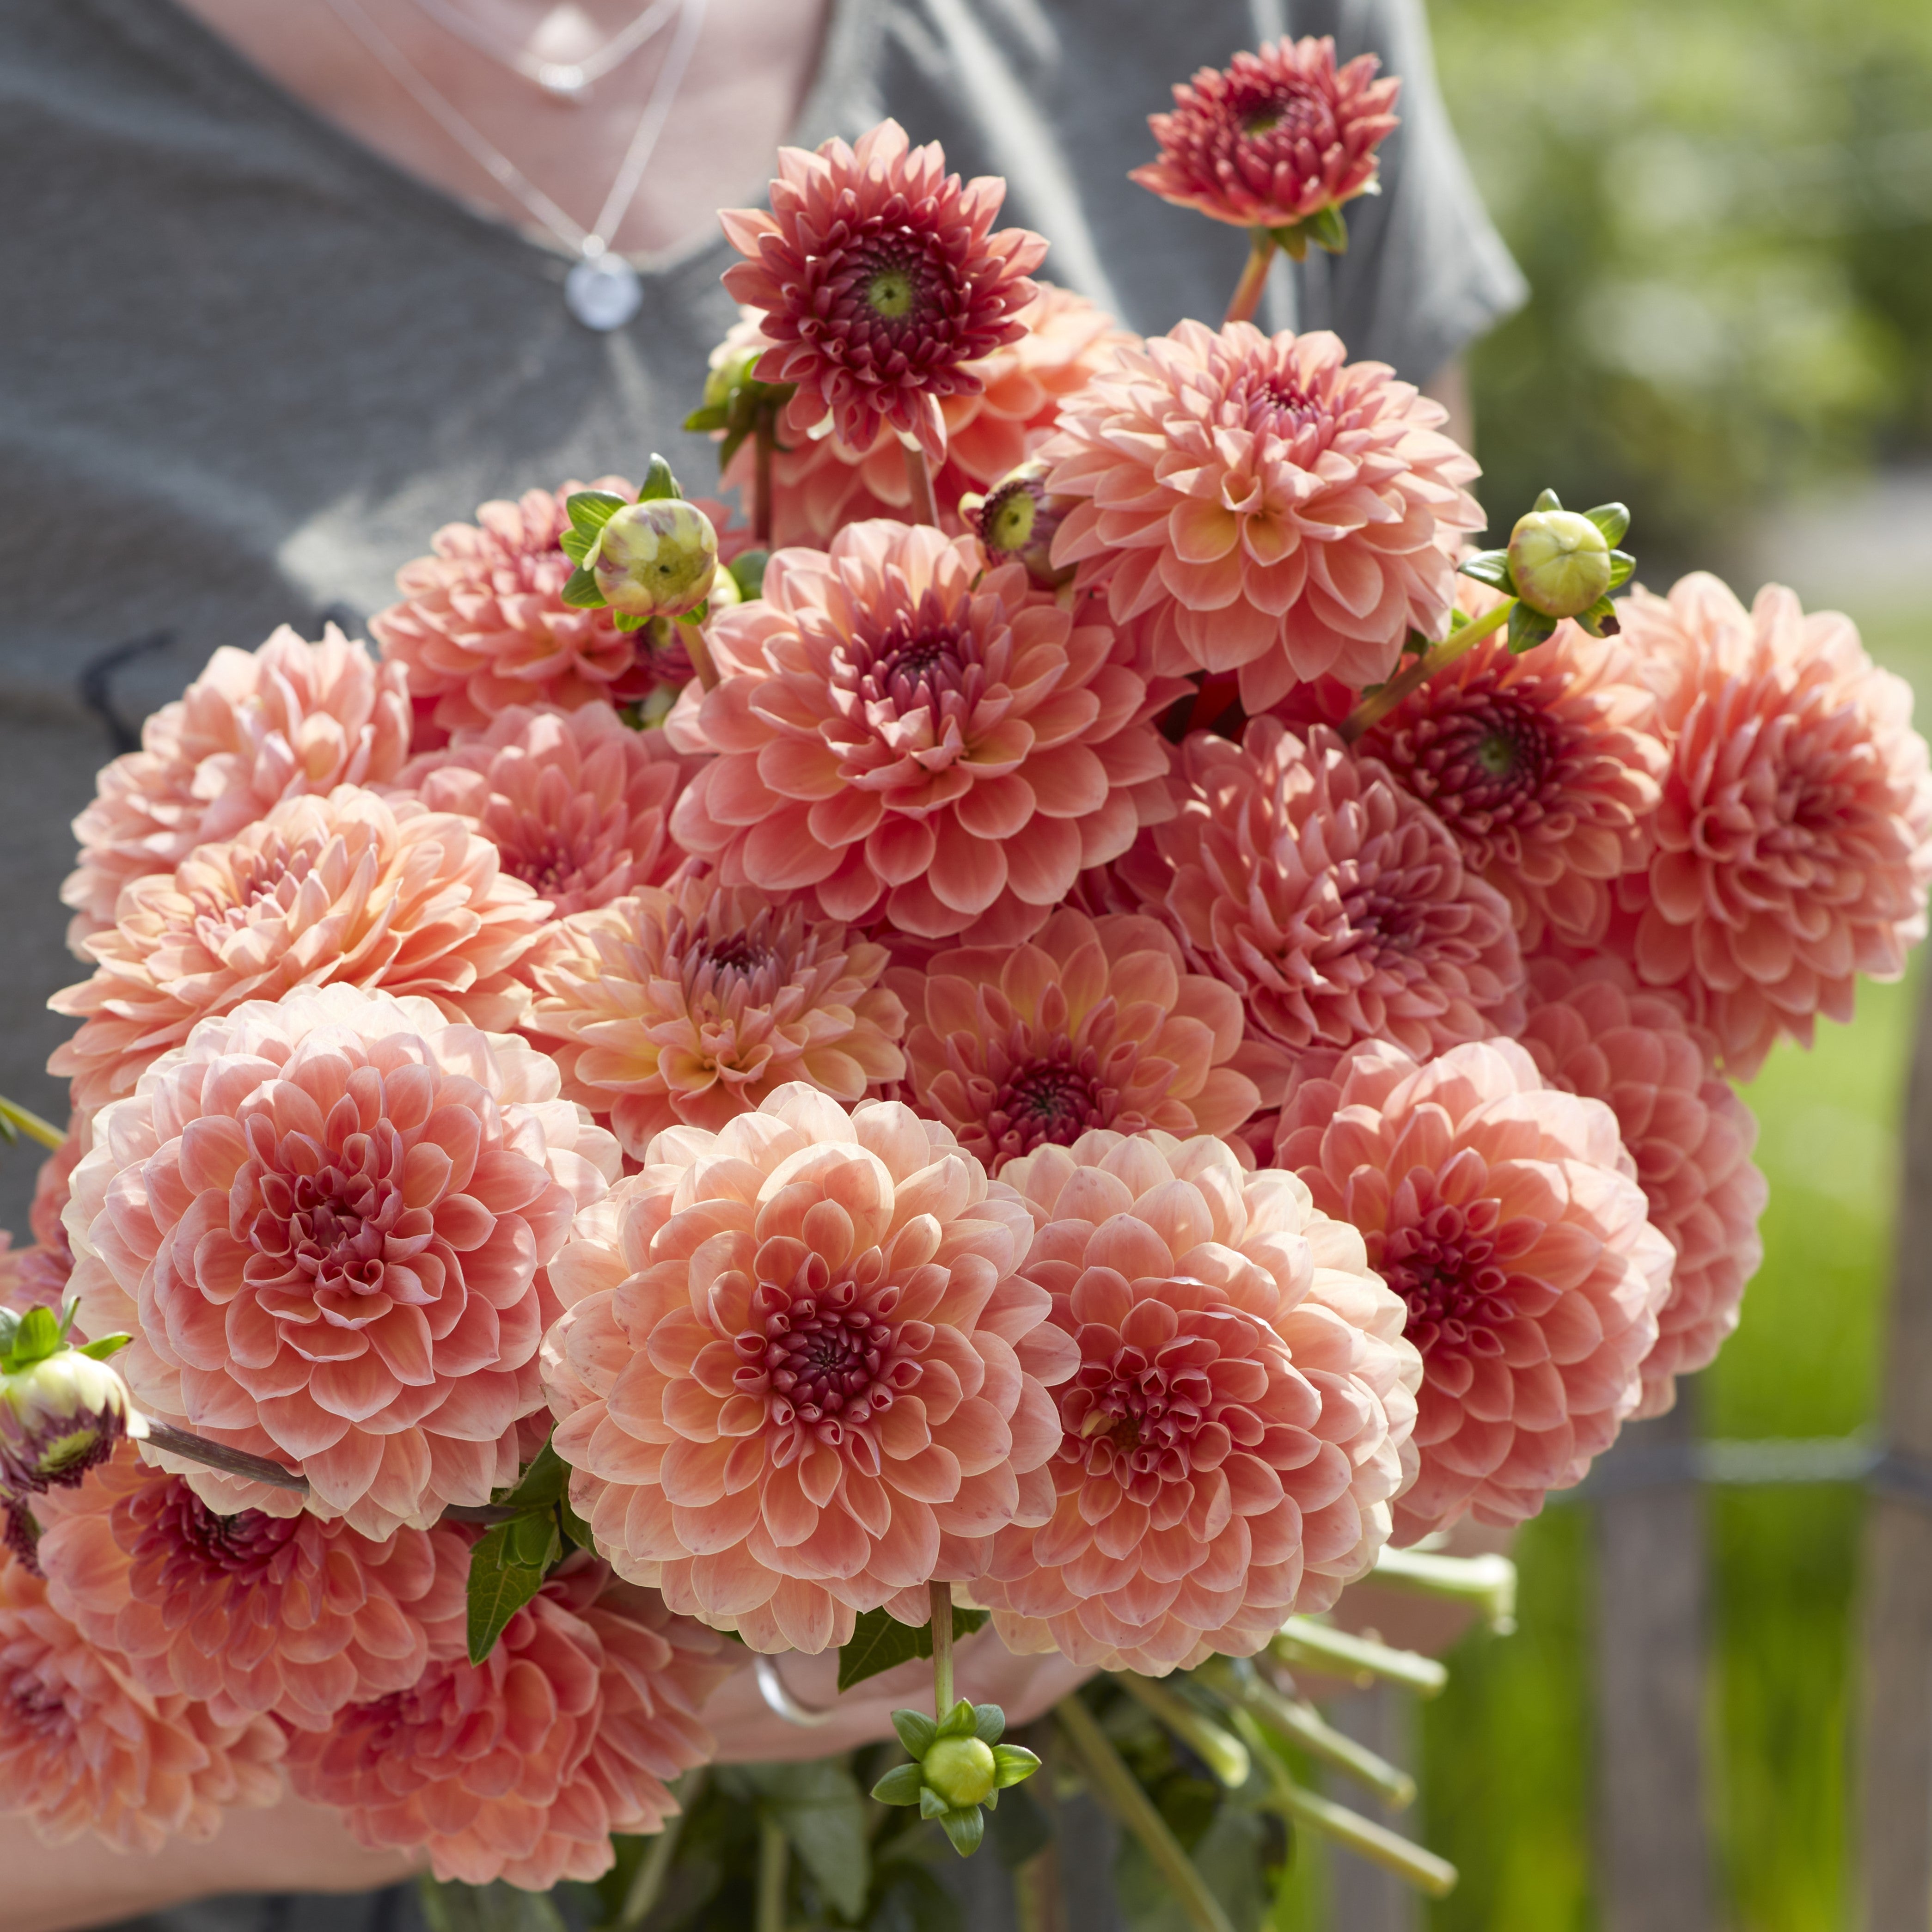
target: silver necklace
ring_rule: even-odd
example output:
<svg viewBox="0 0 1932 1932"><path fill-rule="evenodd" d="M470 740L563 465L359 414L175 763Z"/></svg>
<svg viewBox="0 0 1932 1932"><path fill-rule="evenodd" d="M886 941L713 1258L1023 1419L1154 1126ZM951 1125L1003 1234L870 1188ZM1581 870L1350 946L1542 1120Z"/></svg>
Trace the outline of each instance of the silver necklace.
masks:
<svg viewBox="0 0 1932 1932"><path fill-rule="evenodd" d="M682 10L676 34L596 224L586 230L534 184L410 63L357 0L327 0L332 10L432 118L544 227L579 257L565 278L565 301L572 314L587 328L604 332L621 327L634 316L642 302L642 282L634 267L609 244L634 198L702 30L707 0L677 0Z"/></svg>
<svg viewBox="0 0 1932 1932"><path fill-rule="evenodd" d="M414 0L418 8L448 32L495 61L536 83L554 97L579 104L587 100L590 88L645 45L678 9L681 0L657 0L602 48L578 63L545 62L494 33L447 0Z"/></svg>

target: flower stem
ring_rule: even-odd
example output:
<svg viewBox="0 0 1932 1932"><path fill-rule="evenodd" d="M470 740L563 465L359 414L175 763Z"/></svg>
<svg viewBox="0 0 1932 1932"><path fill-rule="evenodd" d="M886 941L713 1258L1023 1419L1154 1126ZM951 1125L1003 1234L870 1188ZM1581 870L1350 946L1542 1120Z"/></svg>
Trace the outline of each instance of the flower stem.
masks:
<svg viewBox="0 0 1932 1932"><path fill-rule="evenodd" d="M930 1585L931 1627L936 1719L943 1721L955 1702L952 1628L952 1610L950 1583L934 1582Z"/></svg>
<svg viewBox="0 0 1932 1932"><path fill-rule="evenodd" d="M1340 727L1340 734L1346 742L1354 742L1401 704L1414 691L1466 653L1478 642L1505 626L1516 599L1507 598L1493 610L1453 632L1370 695L1364 697Z"/></svg>
<svg viewBox="0 0 1932 1932"><path fill-rule="evenodd" d="M767 1816L761 1817L754 1932L784 1932L789 1845L782 1824Z"/></svg>
<svg viewBox="0 0 1932 1932"><path fill-rule="evenodd" d="M1223 1786L1236 1790L1246 1783L1250 1768L1249 1754L1242 1744L1163 1683L1158 1683L1130 1672L1110 1672L1116 1682L1201 1759Z"/></svg>
<svg viewBox="0 0 1932 1932"><path fill-rule="evenodd" d="M1122 1826L1135 1832L1198 1932L1232 1932L1232 1924L1222 1908L1155 1806L1076 1694L1063 1700L1054 1712L1070 1745L1100 1801Z"/></svg>
<svg viewBox="0 0 1932 1932"><path fill-rule="evenodd" d="M269 1486L306 1493L310 1487L306 1478L282 1465L151 1420L146 1439L151 1446L184 1459L196 1461L226 1473Z"/></svg>
<svg viewBox="0 0 1932 1932"><path fill-rule="evenodd" d="M1252 321L1258 308L1277 244L1274 236L1265 228L1251 229L1250 254L1226 314L1225 323Z"/></svg>
<svg viewBox="0 0 1932 1932"><path fill-rule="evenodd" d="M1301 1748L1368 1785L1392 1809L1406 1809L1414 1799L1417 1786L1412 1777L1325 1722L1312 1705L1300 1699L1287 1697L1253 1671L1218 1658L1202 1673L1206 1682L1234 1704L1286 1735Z"/></svg>
<svg viewBox="0 0 1932 1932"><path fill-rule="evenodd" d="M913 522L936 526L939 524L939 515L932 475L925 452L915 446L902 446L907 476L910 488Z"/></svg>
<svg viewBox="0 0 1932 1932"><path fill-rule="evenodd" d="M707 692L717 688L721 679L704 635L701 622L694 622L684 625L686 634L682 640L694 674L703 690Z"/></svg>
<svg viewBox="0 0 1932 1932"><path fill-rule="evenodd" d="M1372 1576L1374 1583L1417 1594L1474 1604L1482 1611L1491 1630L1507 1635L1515 1630L1516 1568L1508 1558L1497 1553L1462 1557L1384 1546L1378 1556Z"/></svg>
<svg viewBox="0 0 1932 1932"><path fill-rule="evenodd" d="M678 1802L679 1809L667 1819L646 1849L620 1909L604 1932L632 1932L647 1918L662 1894L682 1830L690 1812L702 1796L706 1780L706 1768L700 1765L686 1773L670 1786Z"/></svg>
<svg viewBox="0 0 1932 1932"><path fill-rule="evenodd" d="M66 1133L38 1115L17 1104L0 1096L0 1119L18 1132L22 1132L46 1148L57 1151L64 1144Z"/></svg>
<svg viewBox="0 0 1932 1932"><path fill-rule="evenodd" d="M1377 1676L1400 1683L1426 1698L1438 1694L1447 1685L1448 1670L1438 1660L1411 1652L1399 1650L1302 1616L1292 1617L1270 1646L1281 1660L1292 1667L1303 1666L1366 1683Z"/></svg>
<svg viewBox="0 0 1932 1932"><path fill-rule="evenodd" d="M758 412L754 433L754 490L753 521L755 539L761 547L770 548L773 525L772 471L776 434L776 421L770 411L761 409Z"/></svg>

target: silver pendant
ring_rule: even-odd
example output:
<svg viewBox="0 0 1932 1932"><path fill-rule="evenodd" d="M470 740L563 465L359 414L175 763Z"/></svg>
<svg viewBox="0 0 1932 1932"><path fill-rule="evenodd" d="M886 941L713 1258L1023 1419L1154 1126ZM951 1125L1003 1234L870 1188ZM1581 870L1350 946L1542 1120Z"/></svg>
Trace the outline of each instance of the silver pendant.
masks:
<svg viewBox="0 0 1932 1932"><path fill-rule="evenodd" d="M577 105L586 104L590 98L590 80L583 68L577 64L544 62L539 64L534 76L539 86L554 98Z"/></svg>
<svg viewBox="0 0 1932 1932"><path fill-rule="evenodd" d="M634 268L618 253L608 251L596 255L586 255L569 269L565 281L565 299L570 312L585 327L606 333L623 326L638 313L644 298L641 280Z"/></svg>

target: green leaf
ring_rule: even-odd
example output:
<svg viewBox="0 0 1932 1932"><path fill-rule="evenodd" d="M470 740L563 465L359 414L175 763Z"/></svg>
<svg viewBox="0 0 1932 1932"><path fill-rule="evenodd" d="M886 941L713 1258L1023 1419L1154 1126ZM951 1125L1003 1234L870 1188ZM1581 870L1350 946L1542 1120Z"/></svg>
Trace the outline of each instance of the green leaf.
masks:
<svg viewBox="0 0 1932 1932"><path fill-rule="evenodd" d="M559 538L559 548L574 564L583 566L598 539L596 534L572 526L562 532Z"/></svg>
<svg viewBox="0 0 1932 1932"><path fill-rule="evenodd" d="M647 616L619 612L614 617L614 627L621 632L633 632L645 628L652 620Z"/></svg>
<svg viewBox="0 0 1932 1932"><path fill-rule="evenodd" d="M10 1354L22 1319L19 1312L9 1308L0 1307L0 1357Z"/></svg>
<svg viewBox="0 0 1932 1932"><path fill-rule="evenodd" d="M1621 587L1630 579L1636 567L1636 560L1631 554L1613 549L1611 553L1610 589L1613 590Z"/></svg>
<svg viewBox="0 0 1932 1932"><path fill-rule="evenodd" d="M871 1882L871 1859L866 1833L867 1818L862 1794L846 1760L826 1760L746 1767L767 1814L782 1827L800 1861L826 1900L845 1920L860 1918Z"/></svg>
<svg viewBox="0 0 1932 1932"><path fill-rule="evenodd" d="M105 1360L131 1342L131 1335L124 1333L105 1336L78 1347L77 1352L97 1360Z"/></svg>
<svg viewBox="0 0 1932 1932"><path fill-rule="evenodd" d="M1460 573L1510 594L1514 594L1514 586L1505 549L1475 553L1458 566Z"/></svg>
<svg viewBox="0 0 1932 1932"><path fill-rule="evenodd" d="M914 1659L932 1657L930 1624L910 1626L898 1622L882 1609L860 1614L856 1620L854 1637L841 1648L838 1688L842 1693L874 1676ZM983 1628L991 1612L954 1606L953 1630L955 1642ZM922 1755L923 1744L916 1749L908 1742L908 1748L916 1756Z"/></svg>
<svg viewBox="0 0 1932 1932"><path fill-rule="evenodd" d="M998 1789L1004 1790L1023 1782L1040 1768L1041 1761L1036 1754L1023 1747L998 1744L994 1749Z"/></svg>
<svg viewBox="0 0 1932 1932"><path fill-rule="evenodd" d="M642 489L637 500L640 502L663 499L680 499L683 494L667 461L662 456L653 452Z"/></svg>
<svg viewBox="0 0 1932 1932"><path fill-rule="evenodd" d="M1563 506L1556 493L1552 490L1546 488L1540 493L1533 506L1533 512L1560 511Z"/></svg>
<svg viewBox="0 0 1932 1932"><path fill-rule="evenodd" d="M1520 654L1545 641L1555 632L1558 621L1520 602L1512 607L1508 620L1508 646L1512 653Z"/></svg>
<svg viewBox="0 0 1932 1932"><path fill-rule="evenodd" d="M594 538L616 510L626 506L627 499L613 493L598 490L575 492L566 500L566 509L573 528L584 532Z"/></svg>
<svg viewBox="0 0 1932 1932"><path fill-rule="evenodd" d="M14 1367L28 1366L59 1352L64 1346L59 1322L50 1309L37 1305L22 1316L10 1352Z"/></svg>
<svg viewBox="0 0 1932 1932"><path fill-rule="evenodd" d="M546 1508L560 1502L566 1495L572 1468L555 1452L548 1440L521 1475L516 1486L497 1498L498 1501L534 1509Z"/></svg>
<svg viewBox="0 0 1932 1932"><path fill-rule="evenodd" d="M543 1582L544 1569L517 1561L512 1550L511 1533L520 1528L524 1518L489 1529L472 1549L467 1593L467 1650L472 1664L483 1664L512 1617L536 1594Z"/></svg>
<svg viewBox="0 0 1932 1932"><path fill-rule="evenodd" d="M990 1746L996 1745L1004 1734L1006 1720L1003 1708L996 1703L978 1704L974 1707L975 1715L974 1734L981 1742Z"/></svg>
<svg viewBox="0 0 1932 1932"><path fill-rule="evenodd" d="M903 1747L915 1760L922 1760L938 1736L938 1726L934 1720L922 1712L904 1708L891 1713L891 1721Z"/></svg>
<svg viewBox="0 0 1932 1932"><path fill-rule="evenodd" d="M561 1538L553 1508L523 1515L504 1526L509 1533L506 1542L511 1562L545 1571L560 1554Z"/></svg>
<svg viewBox="0 0 1932 1932"><path fill-rule="evenodd" d="M985 1820L980 1808L976 1806L968 1808L945 1810L938 1820L955 1850L962 1858L971 1856L979 1848L985 1834Z"/></svg>
<svg viewBox="0 0 1932 1932"><path fill-rule="evenodd" d="M920 1767L916 1762L908 1762L897 1766L882 1777L872 1788L872 1796L878 1802L896 1806L916 1805L919 1803L921 1786Z"/></svg>
<svg viewBox="0 0 1932 1932"><path fill-rule="evenodd" d="M596 1554L596 1543L593 1532L589 1523L578 1515L572 1506L566 1492L560 1497L557 1506L560 1526L563 1535L582 1549Z"/></svg>
<svg viewBox="0 0 1932 1932"><path fill-rule="evenodd" d="M580 562L573 571L560 594L562 602L574 608L602 608L608 602L594 575Z"/></svg>
<svg viewBox="0 0 1932 1932"><path fill-rule="evenodd" d="M1607 544L1613 548L1619 543L1628 530L1630 519L1628 508L1620 502L1612 502L1593 508L1584 513L1588 520L1597 526Z"/></svg>
<svg viewBox="0 0 1932 1932"><path fill-rule="evenodd" d="M748 602L761 597L763 579L770 553L764 549L754 549L742 553L728 566L729 572L738 587L742 598Z"/></svg>
<svg viewBox="0 0 1932 1932"><path fill-rule="evenodd" d="M730 419L730 412L726 405L720 403L702 406L692 412L684 421L682 426L688 432L708 433L727 428Z"/></svg>
<svg viewBox="0 0 1932 1932"><path fill-rule="evenodd" d="M1308 220L1306 224L1310 238L1326 251L1334 254L1346 254L1348 244L1346 220L1339 206L1330 203Z"/></svg>

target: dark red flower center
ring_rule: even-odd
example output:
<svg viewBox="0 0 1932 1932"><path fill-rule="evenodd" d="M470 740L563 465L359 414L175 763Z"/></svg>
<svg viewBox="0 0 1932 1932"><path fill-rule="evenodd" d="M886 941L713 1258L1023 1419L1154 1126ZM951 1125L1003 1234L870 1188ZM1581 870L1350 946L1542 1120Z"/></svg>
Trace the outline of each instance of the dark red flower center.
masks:
<svg viewBox="0 0 1932 1932"><path fill-rule="evenodd" d="M1086 1360L1059 1396L1064 1436L1058 1454L1062 1462L1083 1463L1089 1477L1112 1478L1131 1488L1186 1479L1192 1471L1204 1426L1214 1421L1216 1404L1211 1380L1197 1348L1166 1349L1159 1360L1132 1344L1114 1348L1109 1358ZM1216 1426L1210 1458L1217 1464L1227 1448L1225 1430ZM1210 1360L1216 1352L1210 1346L1204 1352Z"/></svg>
<svg viewBox="0 0 1932 1932"><path fill-rule="evenodd" d="M1090 1065L1074 1064L1070 1046L1062 1056L1030 1061L1010 1076L996 1090L988 1118L988 1129L1001 1154L1023 1154L1045 1142L1070 1146L1087 1130L1108 1124L1104 1090Z"/></svg>
<svg viewBox="0 0 1932 1932"><path fill-rule="evenodd" d="M26 1732L42 1739L65 1739L74 1735L75 1722L62 1699L51 1692L38 1676L26 1670L16 1672L5 1688L4 1702L8 1720L5 1729L17 1732Z"/></svg>
<svg viewBox="0 0 1932 1932"><path fill-rule="evenodd" d="M928 592L917 610L897 618L869 644L869 662L854 664L853 690L861 706L880 706L896 718L924 709L940 716L968 709L982 695L986 683L979 640L969 628L952 622ZM855 651L864 651L867 644L854 640Z"/></svg>
<svg viewBox="0 0 1932 1932"><path fill-rule="evenodd" d="M800 1420L809 1424L838 1417L856 1424L867 1420L874 1411L873 1390L884 1372L894 1331L864 1306L822 1306L808 1296L773 1312L766 1321L764 1361L772 1392L788 1400Z"/></svg>
<svg viewBox="0 0 1932 1932"><path fill-rule="evenodd" d="M258 1576L268 1569L302 1527L302 1517L276 1517L254 1509L224 1516L209 1507L183 1479L176 1478L118 1502L114 1515L115 1540L132 1554L149 1556L159 1546L165 1558L164 1586L171 1589L188 1588L200 1573Z"/></svg>
<svg viewBox="0 0 1932 1932"><path fill-rule="evenodd" d="M1238 86L1229 94L1229 115L1242 134L1251 140L1273 136L1268 147L1288 147L1305 140L1324 147L1336 138L1336 125L1330 103L1318 89L1291 83Z"/></svg>
<svg viewBox="0 0 1932 1932"><path fill-rule="evenodd" d="M1372 1258L1378 1270L1408 1306L1406 1335L1425 1357L1436 1352L1486 1356L1500 1355L1504 1345L1496 1330L1516 1316L1507 1269L1501 1264L1494 1236L1501 1211L1496 1202L1484 1199L1462 1208L1439 1202L1412 1225L1389 1229L1381 1238L1381 1253Z"/></svg>
<svg viewBox="0 0 1932 1932"><path fill-rule="evenodd" d="M748 933L736 933L711 944L706 956L717 968L748 975L770 963L776 956L773 949Z"/></svg>

